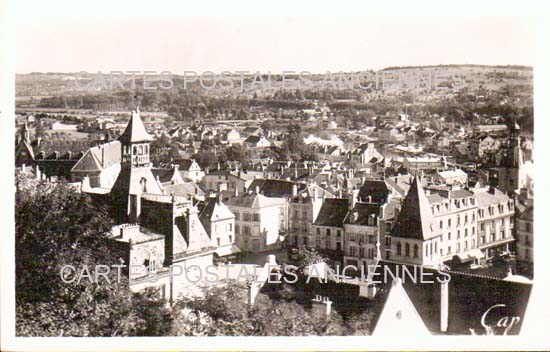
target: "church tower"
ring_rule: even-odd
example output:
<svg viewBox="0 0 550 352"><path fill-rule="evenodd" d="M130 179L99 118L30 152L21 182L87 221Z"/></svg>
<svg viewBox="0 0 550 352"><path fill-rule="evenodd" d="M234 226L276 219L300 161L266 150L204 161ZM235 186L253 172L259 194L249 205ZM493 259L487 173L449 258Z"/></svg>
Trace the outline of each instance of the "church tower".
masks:
<svg viewBox="0 0 550 352"><path fill-rule="evenodd" d="M134 222L138 222L141 211L141 195L145 193L157 195L163 195L162 186L152 173L151 169L152 165L150 161L150 143L153 139L151 135L147 132L140 116L139 105L133 113L130 120L125 130L119 138L121 145L121 170L111 190L111 195L113 204L116 210L116 216L120 220Z"/></svg>
<svg viewBox="0 0 550 352"><path fill-rule="evenodd" d="M136 110L132 112L132 116L124 132L120 137L122 158L121 157L122 167L136 167L151 166L150 162L149 153L150 142L153 140L152 136L148 134L140 117L139 105Z"/></svg>
<svg viewBox="0 0 550 352"><path fill-rule="evenodd" d="M519 187L519 171L523 166L524 162L523 157L523 153L521 148L520 127L515 121L513 127L511 127L504 159L503 159L499 169L499 180L498 184L500 189L509 193L514 193Z"/></svg>

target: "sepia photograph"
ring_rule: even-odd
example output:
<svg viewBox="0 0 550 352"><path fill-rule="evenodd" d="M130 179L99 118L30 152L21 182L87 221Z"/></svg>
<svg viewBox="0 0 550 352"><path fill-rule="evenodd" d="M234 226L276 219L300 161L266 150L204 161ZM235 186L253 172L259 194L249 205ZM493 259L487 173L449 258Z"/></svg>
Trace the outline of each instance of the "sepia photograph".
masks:
<svg viewBox="0 0 550 352"><path fill-rule="evenodd" d="M548 281L548 267L541 268L534 246L541 246L544 228L534 231L535 139L535 99L537 27L533 18L517 16L286 16L171 16L110 14L89 16L39 15L40 7L14 19L13 106L3 112L10 147L8 195L13 255L1 261L12 269L12 298L14 338L61 338L72 351L83 347L65 338L124 338L117 348L163 349L149 338L132 347L124 344L140 337L200 338L202 349L229 349L231 345L208 345L211 337L269 338L339 337L332 349L346 349L346 341L365 337L355 348L373 348L369 339L419 339L524 336L531 326L546 322L529 320L527 312L541 310L532 304L533 287ZM265 342L239 349L307 349L307 345ZM25 350L54 348L41 339L38 346L27 346ZM537 162L544 164L544 150L537 148ZM183 339L176 346L189 350Z"/></svg>

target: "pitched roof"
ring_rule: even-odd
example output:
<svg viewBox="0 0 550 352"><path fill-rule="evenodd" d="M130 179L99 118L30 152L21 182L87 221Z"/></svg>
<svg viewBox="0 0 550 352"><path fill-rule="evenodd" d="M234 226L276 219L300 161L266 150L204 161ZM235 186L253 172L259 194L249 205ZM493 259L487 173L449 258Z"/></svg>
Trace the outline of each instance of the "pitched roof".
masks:
<svg viewBox="0 0 550 352"><path fill-rule="evenodd" d="M375 217L380 214L380 210L381 204L371 203L357 203L354 207L350 213L346 218L345 222L350 224L359 225L368 225L368 217ZM353 219L350 217L354 214L357 214L357 218Z"/></svg>
<svg viewBox="0 0 550 352"><path fill-rule="evenodd" d="M235 197L230 198L225 202L230 206L249 208L260 208L278 205L281 205L281 203L278 199L269 198L260 194L252 193L242 194Z"/></svg>
<svg viewBox="0 0 550 352"><path fill-rule="evenodd" d="M111 141L113 142L106 143L99 146L93 147L88 150L84 154L71 170L73 171L100 171L113 165L120 164L121 160L121 145L119 141Z"/></svg>
<svg viewBox="0 0 550 352"><path fill-rule="evenodd" d="M533 213L534 209L532 205L528 207L519 215L519 219L526 221L533 221Z"/></svg>
<svg viewBox="0 0 550 352"><path fill-rule="evenodd" d="M214 197L210 197L203 201L202 201L197 204L197 208L199 209L199 218L204 225L208 221L212 221L235 218L235 216L229 209L226 205L221 202L218 202L218 199Z"/></svg>
<svg viewBox="0 0 550 352"><path fill-rule="evenodd" d="M305 184L290 182L290 181L270 179L254 179L250 185L248 189L254 191L257 185L259 187L260 193L268 197L278 197L282 198L292 196L293 194L293 186L297 184L298 192L300 192L307 187Z"/></svg>
<svg viewBox="0 0 550 352"><path fill-rule="evenodd" d="M402 208L397 218L395 226L392 230L392 236L424 240L432 238L438 234L433 231L433 224L434 220L429 201L418 177L415 177L408 193L403 202Z"/></svg>
<svg viewBox="0 0 550 352"><path fill-rule="evenodd" d="M390 192L387 185L385 181L381 180L366 180L361 187L359 191L359 199L366 200L370 195L371 199L371 202L376 203L385 203Z"/></svg>
<svg viewBox="0 0 550 352"><path fill-rule="evenodd" d="M141 142L152 141L153 139L151 135L147 132L143 123L140 117L139 107L136 111L132 111L132 116L126 128L119 138L119 142L120 141L124 143Z"/></svg>
<svg viewBox="0 0 550 352"><path fill-rule="evenodd" d="M327 198L324 202L314 223L314 225L325 226L342 227L346 217L348 210L349 204L349 200L346 198Z"/></svg>

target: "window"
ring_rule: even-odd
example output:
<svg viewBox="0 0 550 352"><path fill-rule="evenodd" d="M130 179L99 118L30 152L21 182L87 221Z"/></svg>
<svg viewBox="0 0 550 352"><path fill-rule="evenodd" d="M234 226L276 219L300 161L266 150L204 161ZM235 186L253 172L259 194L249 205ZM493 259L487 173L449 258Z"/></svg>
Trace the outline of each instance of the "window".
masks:
<svg viewBox="0 0 550 352"><path fill-rule="evenodd" d="M451 232L449 232L448 235L448 240L451 240L452 234L451 236Z"/></svg>
<svg viewBox="0 0 550 352"><path fill-rule="evenodd" d="M464 231L465 233L465 237L469 236L468 235L468 230L467 227Z"/></svg>
<svg viewBox="0 0 550 352"><path fill-rule="evenodd" d="M220 238L216 238L217 244L217 246L220 246L221 243Z"/></svg>
<svg viewBox="0 0 550 352"><path fill-rule="evenodd" d="M482 245L485 244L486 240L486 238L487 237L483 236L481 238L481 243Z"/></svg>
<svg viewBox="0 0 550 352"><path fill-rule="evenodd" d="M233 240L233 236L229 235L229 242L231 242L232 244Z"/></svg>
<svg viewBox="0 0 550 352"><path fill-rule="evenodd" d="M370 244L374 244L375 242L375 236L373 235L368 235L368 243Z"/></svg>
<svg viewBox="0 0 550 352"><path fill-rule="evenodd" d="M457 238L460 238L461 234L460 235L460 230L457 230Z"/></svg>
<svg viewBox="0 0 550 352"><path fill-rule="evenodd" d="M352 246L353 247L349 247L350 255L351 256L355 256L356 254L356 248Z"/></svg>
<svg viewBox="0 0 550 352"><path fill-rule="evenodd" d="M472 248L475 248L476 246L476 244L475 239L472 239Z"/></svg>
<svg viewBox="0 0 550 352"><path fill-rule="evenodd" d="M480 226L481 231L484 231L485 229L485 223L481 223Z"/></svg>
<svg viewBox="0 0 550 352"><path fill-rule="evenodd" d="M365 256L364 249L363 247L360 247L359 251L359 255L360 257L364 257Z"/></svg>
<svg viewBox="0 0 550 352"><path fill-rule="evenodd" d="M461 248L460 250L461 246L460 248L460 243L457 243L457 252L460 252Z"/></svg>
<svg viewBox="0 0 550 352"><path fill-rule="evenodd" d="M399 242L397 242L396 247L397 256L401 256L401 243Z"/></svg>
<svg viewBox="0 0 550 352"><path fill-rule="evenodd" d="M391 247L391 237L387 236L385 239L385 245L389 247L390 245Z"/></svg>
<svg viewBox="0 0 550 352"><path fill-rule="evenodd" d="M337 238L340 238L341 236L341 230L337 230Z"/></svg>
<svg viewBox="0 0 550 352"><path fill-rule="evenodd" d="M464 219L464 223L467 224L468 220L468 215L466 214Z"/></svg>
<svg viewBox="0 0 550 352"><path fill-rule="evenodd" d="M316 228L316 234L319 235L320 235L320 228Z"/></svg>
<svg viewBox="0 0 550 352"><path fill-rule="evenodd" d="M233 229L233 224L229 223L231 224L228 224L229 231L231 232Z"/></svg>
<svg viewBox="0 0 550 352"><path fill-rule="evenodd" d="M471 231L472 229L472 235L475 235L475 227L472 227Z"/></svg>
<svg viewBox="0 0 550 352"><path fill-rule="evenodd" d="M460 216L461 215L457 215L457 226L460 226L461 223Z"/></svg>
<svg viewBox="0 0 550 352"><path fill-rule="evenodd" d="M318 238L316 238L316 247L319 248L320 248L321 244L321 240Z"/></svg>
<svg viewBox="0 0 550 352"><path fill-rule="evenodd" d="M235 226L235 233L238 234L240 233L240 227L237 223Z"/></svg>
<svg viewBox="0 0 550 352"><path fill-rule="evenodd" d="M409 257L410 255L410 247L409 243L406 243L405 248L405 256Z"/></svg>
<svg viewBox="0 0 550 352"><path fill-rule="evenodd" d="M448 222L448 228L452 227L451 226L451 220L449 217Z"/></svg>
<svg viewBox="0 0 550 352"><path fill-rule="evenodd" d="M468 242L466 241L465 240L464 245L465 250L468 250Z"/></svg>
<svg viewBox="0 0 550 352"><path fill-rule="evenodd" d="M414 247L413 251L414 257L414 258L418 258L418 252L419 248L417 244L415 244Z"/></svg>
<svg viewBox="0 0 550 352"><path fill-rule="evenodd" d="M250 233L250 227L248 226L244 226L243 231L244 229L244 234L247 235L251 234Z"/></svg>
<svg viewBox="0 0 550 352"><path fill-rule="evenodd" d="M451 248L449 245L447 253L450 254L451 252Z"/></svg>
<svg viewBox="0 0 550 352"><path fill-rule="evenodd" d="M253 221L257 222L260 221L260 217L259 214L255 214L257 213L253 214Z"/></svg>
<svg viewBox="0 0 550 352"><path fill-rule="evenodd" d="M441 220L439 225L441 226L439 226L441 230L442 228L443 230L443 220L442 222Z"/></svg>
<svg viewBox="0 0 550 352"><path fill-rule="evenodd" d="M330 236L331 234L331 230L330 229L326 229L326 236Z"/></svg>

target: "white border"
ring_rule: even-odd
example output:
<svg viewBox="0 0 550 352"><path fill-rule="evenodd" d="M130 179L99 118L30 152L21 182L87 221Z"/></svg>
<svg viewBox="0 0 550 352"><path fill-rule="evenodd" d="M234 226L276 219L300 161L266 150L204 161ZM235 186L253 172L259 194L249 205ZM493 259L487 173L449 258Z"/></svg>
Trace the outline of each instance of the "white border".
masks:
<svg viewBox="0 0 550 352"><path fill-rule="evenodd" d="M545 249L550 248L544 221L550 207L545 202L548 198L550 166L545 157L549 147L548 127L550 89L549 85L550 69L549 40L548 9L542 2L526 1L463 1L457 2L427 1L369 2L361 1L340 2L336 7L325 1L279 1L267 4L255 1L235 2L204 1L191 4L185 1L125 1L99 0L88 2L64 0L7 2L3 0L0 4L0 118L2 152L0 161L5 167L0 180L5 195L1 216L2 231L1 260L1 350L84 350L88 351L121 350L250 350L362 350L366 349L411 350L437 349L460 350L505 350L548 349L550 338L547 333L550 320L550 301L546 298L550 283L550 256ZM13 203L14 181L12 168L14 153L14 84L15 60L14 20L16 10L22 16L33 19L45 16L163 16L167 15L196 16L260 16L264 15L279 16L287 15L322 16L358 15L413 16L538 16L537 37L537 55L535 69L535 152L536 164L535 251L535 284L527 311L522 336L500 337L463 336L458 337L438 336L425 340L401 337L396 330L396 339L365 337L276 337L140 338L14 338L14 244Z"/></svg>

